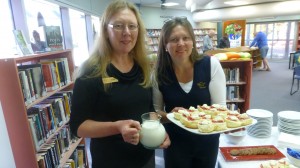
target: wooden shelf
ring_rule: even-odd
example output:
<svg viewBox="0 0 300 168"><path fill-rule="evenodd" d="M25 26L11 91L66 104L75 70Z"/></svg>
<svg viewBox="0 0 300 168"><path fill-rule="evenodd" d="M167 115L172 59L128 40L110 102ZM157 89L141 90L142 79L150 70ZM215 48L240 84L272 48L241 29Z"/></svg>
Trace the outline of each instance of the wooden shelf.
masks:
<svg viewBox="0 0 300 168"><path fill-rule="evenodd" d="M240 99L226 100L227 103L237 103L241 113L245 113L250 107L250 98L251 90L252 72L253 64L252 60L238 60L230 61L232 60L227 60L225 61L221 61L221 64L223 68L231 68L231 69L235 68L239 68L240 78L240 82L234 83L226 83L227 86L238 86L239 88L239 92Z"/></svg>
<svg viewBox="0 0 300 168"><path fill-rule="evenodd" d="M62 158L60 159L60 163L59 168L63 167L66 163L67 161L75 150L76 148L80 143L83 139L84 138L79 138L77 141L71 144L70 145L69 150L62 154Z"/></svg>
<svg viewBox="0 0 300 168"><path fill-rule="evenodd" d="M16 167L38 168L34 141L31 135L30 125L29 125L27 117L27 109L35 105L59 91L64 90L70 90L73 86L73 82L54 91L45 93L47 95L37 99L30 104L26 108L24 100L22 89L18 73L18 65L27 64L32 64L40 62L40 60L44 59L67 58L69 67L70 75L72 78L75 66L73 61L72 50L64 50L62 51L48 52L39 54L35 54L21 57L0 59L0 76L4 79L1 79L0 86L0 97L3 113L7 128ZM78 143L74 143L70 152L75 148ZM56 134L54 133L46 140L50 140ZM58 132L61 128L61 127L55 131ZM70 156L69 153L64 156Z"/></svg>

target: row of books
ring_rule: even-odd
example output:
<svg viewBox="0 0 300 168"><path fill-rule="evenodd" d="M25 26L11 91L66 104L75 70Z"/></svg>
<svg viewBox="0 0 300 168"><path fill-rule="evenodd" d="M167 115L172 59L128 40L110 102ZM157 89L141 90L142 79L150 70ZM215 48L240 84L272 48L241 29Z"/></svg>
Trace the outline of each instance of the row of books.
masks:
<svg viewBox="0 0 300 168"><path fill-rule="evenodd" d="M240 93L239 86L227 86L226 89L227 89L226 92L226 96L227 100L239 100L240 98Z"/></svg>
<svg viewBox="0 0 300 168"><path fill-rule="evenodd" d="M152 52L157 52L158 50L158 46L148 46L148 50Z"/></svg>
<svg viewBox="0 0 300 168"><path fill-rule="evenodd" d="M72 91L61 91L33 106L27 110L28 121L30 126L32 135L34 142L36 151L40 150L42 145L47 142L47 140L55 134L59 128L60 128L69 121L71 110L71 105Z"/></svg>
<svg viewBox="0 0 300 168"><path fill-rule="evenodd" d="M240 69L238 68L223 68L224 74L225 72L226 82L229 83L239 83L240 81Z"/></svg>
<svg viewBox="0 0 300 168"><path fill-rule="evenodd" d="M87 166L88 164L86 156L85 147L83 144L78 145L77 147L72 154L70 158L71 159L68 159L67 163L62 167L64 168L84 168L89 166Z"/></svg>
<svg viewBox="0 0 300 168"><path fill-rule="evenodd" d="M160 29L152 29L154 30L150 29L148 30L147 31L147 36L152 37L156 37L160 36Z"/></svg>
<svg viewBox="0 0 300 168"><path fill-rule="evenodd" d="M61 87L66 85L71 82L71 78L69 69L68 60L67 58L58 58L56 59L45 59L38 63L34 64L23 65L19 65L18 68L19 79L21 84L24 100L26 106L28 105L38 98L45 96L47 92L53 91Z"/></svg>
<svg viewBox="0 0 300 168"><path fill-rule="evenodd" d="M58 137L54 137L50 142L45 145L44 146L36 155L37 157L37 161L39 168L82 168L86 167L87 161L86 163L85 147L83 144L79 145L74 151L63 167L61 167L62 163L60 161L61 159L64 155L70 148L69 147L71 146L66 147L62 145L62 142L68 141L66 139L62 140ZM73 139L69 139L68 145L77 141L79 139L75 138ZM61 149L63 148L64 150Z"/></svg>
<svg viewBox="0 0 300 168"><path fill-rule="evenodd" d="M200 30L202 29L195 29L194 32L195 35L205 35L209 33L210 29Z"/></svg>
<svg viewBox="0 0 300 168"><path fill-rule="evenodd" d="M151 37L156 37L160 36L160 29L148 29L147 31L147 35ZM208 34L210 30L209 29L205 30L195 29L194 32L195 35L206 35ZM216 38L216 34L215 37L213 38Z"/></svg>
<svg viewBox="0 0 300 168"><path fill-rule="evenodd" d="M151 37L147 37L147 44L150 45L158 45L159 41L158 37L154 37L150 38Z"/></svg>
<svg viewBox="0 0 300 168"><path fill-rule="evenodd" d="M232 111L239 111L239 107L238 107L237 103L230 103L226 104L227 108Z"/></svg>

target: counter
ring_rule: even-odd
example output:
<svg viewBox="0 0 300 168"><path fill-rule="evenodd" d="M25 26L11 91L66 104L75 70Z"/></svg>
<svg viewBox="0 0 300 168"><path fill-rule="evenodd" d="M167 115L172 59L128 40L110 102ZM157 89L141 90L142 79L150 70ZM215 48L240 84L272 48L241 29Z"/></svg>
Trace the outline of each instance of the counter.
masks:
<svg viewBox="0 0 300 168"><path fill-rule="evenodd" d="M205 52L205 54L209 55L213 55L218 53L231 52L246 52L250 53L253 61L253 68L260 67L261 67L262 61L261 57L260 56L260 52L258 48L257 47L253 47L249 48L249 46L240 46L242 47L230 48L224 48L222 49L218 48L214 50L210 50Z"/></svg>

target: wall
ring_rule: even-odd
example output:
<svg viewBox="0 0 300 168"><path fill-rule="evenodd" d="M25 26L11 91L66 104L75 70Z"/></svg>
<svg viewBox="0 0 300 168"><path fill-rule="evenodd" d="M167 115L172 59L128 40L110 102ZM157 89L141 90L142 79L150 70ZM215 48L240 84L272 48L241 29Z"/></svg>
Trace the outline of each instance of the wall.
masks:
<svg viewBox="0 0 300 168"><path fill-rule="evenodd" d="M0 143L0 167L3 168L14 168L16 167L15 164L12 152L11 145L10 143L8 134L5 119L4 121L4 117L2 109L1 102L0 103L0 136L1 134Z"/></svg>
<svg viewBox="0 0 300 168"><path fill-rule="evenodd" d="M196 26L195 22L193 22L192 18L192 14L188 11L184 10L179 10L165 9L146 7L141 7L140 10L145 26L148 29L161 29L163 25L164 21L174 16L177 17L185 16L191 23L194 28Z"/></svg>

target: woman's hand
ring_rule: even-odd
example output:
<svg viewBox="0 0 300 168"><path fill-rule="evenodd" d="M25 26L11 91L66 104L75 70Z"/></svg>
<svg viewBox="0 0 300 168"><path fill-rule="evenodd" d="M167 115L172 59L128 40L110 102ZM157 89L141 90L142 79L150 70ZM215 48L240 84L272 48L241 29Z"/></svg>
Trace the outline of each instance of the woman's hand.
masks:
<svg viewBox="0 0 300 168"><path fill-rule="evenodd" d="M140 129L141 131L141 126L139 122L138 121L130 120L124 120L120 121L116 121L118 122L118 127L120 132L122 136L124 141L131 144L136 145L139 143L140 136L139 133Z"/></svg>
<svg viewBox="0 0 300 168"><path fill-rule="evenodd" d="M186 108L180 107L175 107L172 111L172 112L175 111L177 112L179 110L184 110Z"/></svg>
<svg viewBox="0 0 300 168"><path fill-rule="evenodd" d="M171 144L171 142L167 133L166 134L165 139L163 143L161 144L159 148L163 148L164 149L168 148Z"/></svg>

